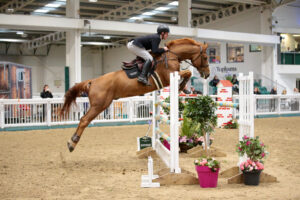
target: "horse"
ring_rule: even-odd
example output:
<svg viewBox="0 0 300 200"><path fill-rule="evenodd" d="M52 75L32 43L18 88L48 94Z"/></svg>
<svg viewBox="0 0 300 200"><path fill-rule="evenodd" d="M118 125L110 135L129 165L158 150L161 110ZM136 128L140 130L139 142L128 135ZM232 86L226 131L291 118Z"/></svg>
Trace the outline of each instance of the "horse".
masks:
<svg viewBox="0 0 300 200"><path fill-rule="evenodd" d="M138 82L136 78L130 80L122 69L118 71L111 72L98 77L98 78L87 80L76 84L66 92L65 97L64 104L61 111L61 115L69 113L70 107L76 101L76 97L79 97L82 92L86 92L88 95L90 107L86 114L81 118L76 131L67 143L68 148L71 153L74 150L84 130L94 118L111 104L113 100L126 97L141 95L158 89L153 78L149 78L150 86L148 86ZM210 73L207 54L206 52L207 44L198 42L189 38L183 38L170 41L166 44L169 50L161 55L156 57L157 61L157 65L155 71L158 76L163 87L169 86L170 82L169 74L175 71L179 71L179 74L183 80L179 86L179 90L183 90L187 82L191 76L191 72L187 70L180 71L180 65L181 61L190 60L191 64L197 69L201 76L205 78L209 77Z"/></svg>

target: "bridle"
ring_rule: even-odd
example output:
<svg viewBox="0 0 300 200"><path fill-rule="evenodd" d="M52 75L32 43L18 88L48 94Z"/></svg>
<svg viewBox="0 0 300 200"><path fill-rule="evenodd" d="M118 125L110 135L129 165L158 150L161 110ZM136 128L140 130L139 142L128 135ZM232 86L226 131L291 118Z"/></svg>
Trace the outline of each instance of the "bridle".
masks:
<svg viewBox="0 0 300 200"><path fill-rule="evenodd" d="M180 59L178 55L174 52L170 50L167 51L166 54L169 52L176 56L177 58L175 59L179 61L178 62L184 61L185 62L191 65L191 66L195 67L192 63L196 61L198 59L202 57L203 51L201 44L200 46L200 52L197 56L196 58L192 59L191 58L191 62L185 59L185 60ZM166 68L167 66L167 56L165 56L166 64ZM171 60L176 60L174 59L168 59Z"/></svg>

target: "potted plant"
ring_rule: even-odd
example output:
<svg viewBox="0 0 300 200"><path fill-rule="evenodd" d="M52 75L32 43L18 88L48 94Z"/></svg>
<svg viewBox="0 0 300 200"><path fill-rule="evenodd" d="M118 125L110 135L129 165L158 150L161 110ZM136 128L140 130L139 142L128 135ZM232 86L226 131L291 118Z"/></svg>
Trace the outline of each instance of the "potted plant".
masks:
<svg viewBox="0 0 300 200"><path fill-rule="evenodd" d="M227 129L237 129L238 128L238 124L236 120L232 120L228 122L227 122L225 126L224 124L224 128Z"/></svg>
<svg viewBox="0 0 300 200"><path fill-rule="evenodd" d="M198 98L190 99L189 99L187 104L185 105L184 116L191 119L196 128L195 127L195 132L199 137L203 136L204 137L204 141L208 141L207 140L206 136L211 134L214 130L214 128L217 124L217 116L215 113L217 107L212 98L208 96L199 96ZM208 155L207 146L209 145L205 145L205 149Z"/></svg>
<svg viewBox="0 0 300 200"><path fill-rule="evenodd" d="M212 187L216 187L217 185L218 178L218 174L220 167L220 162L214 159L215 158L205 157L199 157L201 158L194 161L195 166L198 176L199 183L202 188Z"/></svg>
<svg viewBox="0 0 300 200"><path fill-rule="evenodd" d="M199 137L203 135L204 139L205 149L206 153L206 157L203 157L198 160L195 160L196 168L198 175L199 183L201 187L216 187L217 183L219 169L220 167L219 162L209 156L208 145L205 141L208 141L207 136L213 132L214 128L217 124L217 116L215 113L216 109L216 105L212 98L208 96L200 96L194 99L190 99L185 107L185 116L191 119L197 128L196 127L196 132L199 136Z"/></svg>
<svg viewBox="0 0 300 200"><path fill-rule="evenodd" d="M237 145L236 151L238 152L240 156L247 156L248 160L241 163L240 164L240 168L243 173L244 177L244 183L247 185L258 185L259 183L260 174L261 172L264 168L262 159L264 159L268 153L266 150L266 148L265 144L259 141L259 137L257 135L255 138L251 138L245 135L242 139Z"/></svg>

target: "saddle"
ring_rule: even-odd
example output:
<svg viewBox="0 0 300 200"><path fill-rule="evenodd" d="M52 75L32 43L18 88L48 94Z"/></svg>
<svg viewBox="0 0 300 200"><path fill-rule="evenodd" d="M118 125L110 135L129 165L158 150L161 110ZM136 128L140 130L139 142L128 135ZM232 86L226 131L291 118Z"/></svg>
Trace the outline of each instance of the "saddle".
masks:
<svg viewBox="0 0 300 200"><path fill-rule="evenodd" d="M135 59L129 62L128 61L124 61L122 62L123 64L121 67L125 72L127 74L128 78L132 79L138 77L142 71L143 66L145 61L144 60L143 58L137 56ZM156 63L155 59L152 64L152 67L148 75L149 77L149 74L153 74L155 69Z"/></svg>

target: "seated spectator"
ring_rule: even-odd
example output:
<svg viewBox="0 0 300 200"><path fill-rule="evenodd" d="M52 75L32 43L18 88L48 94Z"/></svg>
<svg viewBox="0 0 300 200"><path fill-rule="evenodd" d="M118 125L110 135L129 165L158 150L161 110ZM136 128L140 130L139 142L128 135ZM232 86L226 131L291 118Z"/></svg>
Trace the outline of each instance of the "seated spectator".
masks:
<svg viewBox="0 0 300 200"><path fill-rule="evenodd" d="M202 92L197 90L195 90L195 89L192 85L191 88L191 93L194 94L202 94Z"/></svg>
<svg viewBox="0 0 300 200"><path fill-rule="evenodd" d="M299 93L299 89L298 88L294 88L293 92L295 93L293 94L298 94Z"/></svg>
<svg viewBox="0 0 300 200"><path fill-rule="evenodd" d="M270 93L271 94L277 94L277 88L275 87L273 87Z"/></svg>
<svg viewBox="0 0 300 200"><path fill-rule="evenodd" d="M261 92L260 92L258 87L255 87L254 90L254 94L261 94Z"/></svg>

